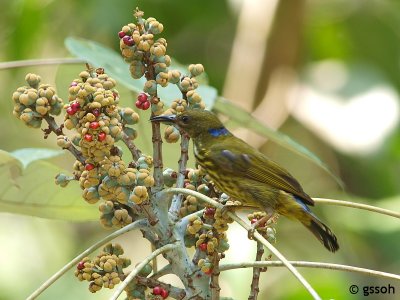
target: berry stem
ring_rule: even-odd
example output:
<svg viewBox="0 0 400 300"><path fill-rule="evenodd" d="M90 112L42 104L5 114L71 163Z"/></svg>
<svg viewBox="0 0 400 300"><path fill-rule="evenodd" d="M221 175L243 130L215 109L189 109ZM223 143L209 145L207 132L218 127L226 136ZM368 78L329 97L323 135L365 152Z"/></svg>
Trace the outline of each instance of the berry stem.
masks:
<svg viewBox="0 0 400 300"><path fill-rule="evenodd" d="M128 148L132 155L133 160L135 160L135 161L139 159L141 155L141 152L136 146L127 134L122 131L121 132L122 140Z"/></svg>
<svg viewBox="0 0 400 300"><path fill-rule="evenodd" d="M49 126L48 131L54 132L57 136L65 135L63 133L62 127L58 126L54 118L48 115L47 115L43 117L46 122L47 122ZM69 146L65 148L66 150L70 151L75 158L83 164L85 164L85 159L80 151L71 144ZM45 134L48 135L48 133L45 129Z"/></svg>

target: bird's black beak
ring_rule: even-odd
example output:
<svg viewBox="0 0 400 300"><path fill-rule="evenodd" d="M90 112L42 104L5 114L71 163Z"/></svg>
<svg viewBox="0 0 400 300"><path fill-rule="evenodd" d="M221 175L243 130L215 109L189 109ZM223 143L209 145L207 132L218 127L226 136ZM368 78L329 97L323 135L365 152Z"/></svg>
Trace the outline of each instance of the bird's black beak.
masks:
<svg viewBox="0 0 400 300"><path fill-rule="evenodd" d="M176 115L172 115L174 114L170 115L163 115L157 116L150 118L150 121L153 122L160 122L171 123L175 123L176 121Z"/></svg>

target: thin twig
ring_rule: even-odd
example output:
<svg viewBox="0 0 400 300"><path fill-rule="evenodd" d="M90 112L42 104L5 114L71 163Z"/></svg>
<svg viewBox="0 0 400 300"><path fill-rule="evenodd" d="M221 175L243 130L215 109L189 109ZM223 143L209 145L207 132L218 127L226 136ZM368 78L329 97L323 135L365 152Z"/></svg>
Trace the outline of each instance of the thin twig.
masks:
<svg viewBox="0 0 400 300"><path fill-rule="evenodd" d="M31 300L35 299L44 291L63 275L70 269L76 266L82 259L102 246L115 238L119 236L135 229L143 228L147 228L147 221L143 219L134 222L112 233L96 243L87 249L72 260L61 269L52 276L45 282L26 299Z"/></svg>
<svg viewBox="0 0 400 300"><path fill-rule="evenodd" d="M400 275L384 272L363 268L345 265L337 264L316 262L300 261L289 261L293 266L300 267L314 268L335 270L352 272L364 274L374 276L400 280ZM260 262L247 262L227 264L220 265L220 271L225 271L240 268L268 267L284 267L285 265L280 261L262 261Z"/></svg>
<svg viewBox="0 0 400 300"><path fill-rule="evenodd" d="M132 157L135 161L139 159L141 155L141 152L136 146L128 135L122 131L121 130L121 134L122 140L128 148L132 155Z"/></svg>
<svg viewBox="0 0 400 300"><path fill-rule="evenodd" d="M332 205L335 205L349 207L361 209L370 211L390 216L400 219L400 213L390 210L377 207L365 204L358 203L347 201L329 199L319 198L311 198L317 203Z"/></svg>
<svg viewBox="0 0 400 300"><path fill-rule="evenodd" d="M44 116L44 118L50 128L43 130L45 133L45 138L47 138L47 135L51 132L55 133L58 136L64 135L63 132L62 127L58 126L54 118L48 115ZM76 148L70 143L69 147L63 148L71 152L75 158L83 164L85 164L85 159L80 151Z"/></svg>
<svg viewBox="0 0 400 300"><path fill-rule="evenodd" d="M312 287L306 280L288 261L280 252L259 233L256 230L253 234L254 238L260 242L272 252L277 258L283 262L283 263L289 270L300 282L311 295L315 299L321 300L320 297ZM210 204L217 208L223 209L224 206L216 201L198 192L187 189L177 188L170 188L163 191L163 192L168 193L180 193L193 196L200 200L201 200ZM248 231L254 229L245 222L235 214L228 211L226 214Z"/></svg>
<svg viewBox="0 0 400 300"><path fill-rule="evenodd" d="M41 59L21 60L15 61L1 62L0 65L0 70L5 69L18 68L22 67L37 66L54 65L65 64L81 64L85 62L84 60L77 58L51 58L49 59Z"/></svg>
<svg viewBox="0 0 400 300"><path fill-rule="evenodd" d="M188 158L188 154L189 142L190 139L188 135L182 131L181 134L181 146L180 144L181 151L181 155L179 161L179 169L177 177L176 186L178 188L183 188L186 172ZM183 197L182 194L175 194L172 200L171 205L169 211L171 216L174 220L178 219L179 211L182 205L182 201Z"/></svg>
<svg viewBox="0 0 400 300"><path fill-rule="evenodd" d="M177 246L177 242L174 243L165 245L153 252L146 258L140 263L136 266L134 270L133 269L121 284L120 284L110 299L111 300L116 300L127 286L144 267L155 257L167 251L174 250Z"/></svg>
<svg viewBox="0 0 400 300"><path fill-rule="evenodd" d="M251 286L251 291L248 300L257 300L258 295L259 291L259 282L260 274L263 268L255 267L253 269L253 274ZM257 242L256 261L261 261L264 253L264 249L262 244L259 242Z"/></svg>

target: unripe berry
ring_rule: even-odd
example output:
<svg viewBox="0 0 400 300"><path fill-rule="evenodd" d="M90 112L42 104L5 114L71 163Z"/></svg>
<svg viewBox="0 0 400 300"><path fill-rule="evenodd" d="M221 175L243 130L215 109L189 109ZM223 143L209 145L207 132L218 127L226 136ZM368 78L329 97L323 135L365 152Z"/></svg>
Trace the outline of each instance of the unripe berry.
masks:
<svg viewBox="0 0 400 300"><path fill-rule="evenodd" d="M93 138L91 134L85 134L84 137L85 140L89 142L90 142L94 139Z"/></svg>
<svg viewBox="0 0 400 300"><path fill-rule="evenodd" d="M161 293L162 288L159 286L157 286L153 288L153 294L156 295L160 295Z"/></svg>
<svg viewBox="0 0 400 300"><path fill-rule="evenodd" d="M94 169L95 167L93 164L89 163L88 162L85 166L85 170L89 171Z"/></svg>
<svg viewBox="0 0 400 300"><path fill-rule="evenodd" d="M95 122L91 122L89 126L91 129L96 129L100 126L98 122L94 121Z"/></svg>
<svg viewBox="0 0 400 300"><path fill-rule="evenodd" d="M106 139L106 133L104 132L100 132L98 135L98 141L102 142L103 141Z"/></svg>

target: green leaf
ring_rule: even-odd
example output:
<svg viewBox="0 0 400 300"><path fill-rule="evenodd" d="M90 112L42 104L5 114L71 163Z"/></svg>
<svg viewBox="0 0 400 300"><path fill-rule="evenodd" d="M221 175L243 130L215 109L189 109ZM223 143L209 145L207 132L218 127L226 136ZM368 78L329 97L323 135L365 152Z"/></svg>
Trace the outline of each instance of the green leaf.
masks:
<svg viewBox="0 0 400 300"><path fill-rule="evenodd" d="M344 189L344 185L340 178L335 175L317 156L305 147L295 141L288 136L272 129L266 126L255 118L250 114L226 99L222 97L219 97L213 106L215 110L227 116L240 125L246 128L250 129L274 142L279 145L309 160L324 170L335 180L342 189Z"/></svg>
<svg viewBox="0 0 400 300"><path fill-rule="evenodd" d="M95 206L89 204L84 201L81 196L81 191L77 183L72 182L65 188L55 185L54 180L55 175L63 171L58 167L45 161L37 160L33 161L25 168L19 159L17 159L11 154L0 149L0 211L54 219L60 219L76 221L85 221L98 219L98 212Z"/></svg>
<svg viewBox="0 0 400 300"><path fill-rule="evenodd" d="M68 37L65 41L65 44L68 50L74 55L86 61L95 67L101 67L105 69L106 73L115 79L118 83L123 85L136 93L142 92L146 79L143 77L139 79L133 79L130 74L129 70L129 66L124 60L121 55L113 50L93 41L79 38ZM175 85L170 84L164 88L159 87L158 92L159 97L168 105L174 100L183 96ZM212 108L217 97L217 91L215 88L202 84L196 91L202 96L203 100L208 108ZM177 69L183 73L188 72L186 68L177 63L171 63L171 69Z"/></svg>
<svg viewBox="0 0 400 300"><path fill-rule="evenodd" d="M31 163L34 161L44 159L51 158L60 155L64 153L62 150L58 150L42 148L22 148L24 149L19 149L12 152L11 153L12 156L16 158L21 162L23 167L25 168Z"/></svg>

